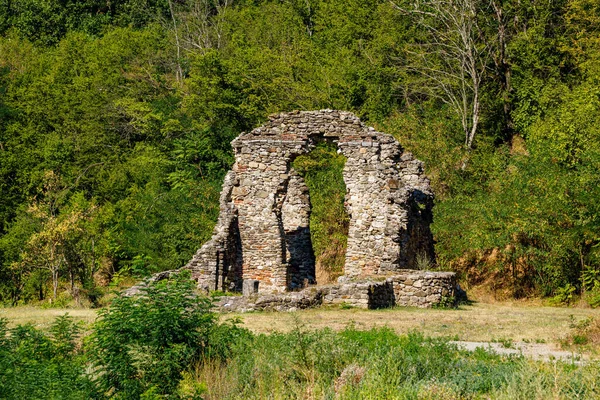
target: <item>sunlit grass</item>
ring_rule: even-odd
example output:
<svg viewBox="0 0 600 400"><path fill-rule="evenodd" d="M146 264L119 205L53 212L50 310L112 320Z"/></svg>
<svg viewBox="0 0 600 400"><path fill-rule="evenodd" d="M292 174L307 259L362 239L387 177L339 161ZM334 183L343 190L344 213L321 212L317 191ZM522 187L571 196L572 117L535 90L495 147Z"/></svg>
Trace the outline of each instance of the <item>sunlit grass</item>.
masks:
<svg viewBox="0 0 600 400"><path fill-rule="evenodd" d="M544 307L535 303L519 302L505 302L480 303L449 310L409 308L399 308L388 310L369 310L357 309L321 308L299 311L295 313L263 312L240 314L222 314L221 319L240 317L244 326L256 333L287 332L293 328L294 322L292 315L297 316L307 328L314 329L329 328L340 331L352 323L360 330L386 326L401 334L416 330L427 336L436 337L456 337L460 340L475 341L490 341L502 338L516 341L543 342L556 345L573 331L573 321L580 321L590 318L600 319L600 310L586 308ZM8 318L9 326L28 323L41 328L49 326L56 316L68 313L76 320L92 323L96 317L96 310L88 309L40 308L25 306L10 308L0 308L0 317Z"/></svg>

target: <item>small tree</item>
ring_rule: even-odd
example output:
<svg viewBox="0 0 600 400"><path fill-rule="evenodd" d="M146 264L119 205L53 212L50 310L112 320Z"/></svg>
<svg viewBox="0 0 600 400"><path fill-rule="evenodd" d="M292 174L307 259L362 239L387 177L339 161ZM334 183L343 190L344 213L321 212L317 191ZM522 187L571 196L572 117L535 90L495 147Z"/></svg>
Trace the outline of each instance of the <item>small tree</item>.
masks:
<svg viewBox="0 0 600 400"><path fill-rule="evenodd" d="M22 262L24 266L31 265L35 268L44 269L51 273L53 288L53 300L57 297L58 282L61 271L67 264L67 254L70 240L72 235L75 235L80 228L79 223L82 217L80 212L69 213L68 215L59 217L49 215L39 207L39 204L35 204L30 207L29 212L35 215L43 221L42 230L32 235L27 243L26 252Z"/></svg>
<svg viewBox="0 0 600 400"><path fill-rule="evenodd" d="M406 49L407 58L405 66L408 71L416 73L422 78L417 82L416 89L437 98L450 105L460 118L465 137L465 147L471 150L478 127L481 111L481 91L490 53L490 49L483 37L478 22L479 0L418 0L404 6L400 3L391 2L394 7L411 18L424 34L423 40L417 40Z"/></svg>
<svg viewBox="0 0 600 400"><path fill-rule="evenodd" d="M166 280L152 283L142 289L140 294L132 297L119 296L113 301L110 307L99 312L99 320L95 323L94 330L88 341L90 356L97 369L97 382L101 389L107 392L114 391L124 398L136 398L146 391L158 391L162 394L173 394L181 377L181 372L192 362L201 358L208 346L209 336L216 321L215 315L210 311L211 305L210 299L194 294L195 284L190 278L189 271L184 271Z"/></svg>
<svg viewBox="0 0 600 400"><path fill-rule="evenodd" d="M83 258L81 244L88 236L84 226L85 222L89 220L90 216L97 208L93 205L88 205L84 207L77 205L59 213L55 206L48 200L34 201L26 212L39 224L39 230L31 235L25 246L21 262L21 268L25 271L33 269L42 269L50 272L52 278L53 292L53 299L56 299L59 279L62 272L68 272L72 293L74 290L75 280L77 269L82 268Z"/></svg>

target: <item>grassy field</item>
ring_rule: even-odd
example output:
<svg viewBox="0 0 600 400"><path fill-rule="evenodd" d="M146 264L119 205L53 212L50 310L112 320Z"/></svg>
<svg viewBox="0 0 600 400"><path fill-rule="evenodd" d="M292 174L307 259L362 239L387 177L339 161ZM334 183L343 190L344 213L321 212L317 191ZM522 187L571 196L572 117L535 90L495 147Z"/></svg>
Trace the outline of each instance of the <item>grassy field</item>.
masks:
<svg viewBox="0 0 600 400"><path fill-rule="evenodd" d="M351 324L360 330L386 326L401 334L416 330L429 337L455 337L459 340L472 341L493 341L504 340L557 343L572 331L573 324L590 317L600 319L600 310L586 308L548 307L531 302L476 302L471 305L462 306L458 309L432 309L400 308L388 310L374 310L327 308L306 310L290 313L267 312L239 314L225 314L221 318L239 317L247 328L256 333L288 332L299 325L307 329L319 329L328 327L334 330L341 330ZM97 311L90 309L65 309L25 307L0 308L0 316L9 319L9 326L30 323L39 328L46 328L55 317L67 313L76 320L91 324L95 319Z"/></svg>
<svg viewBox="0 0 600 400"><path fill-rule="evenodd" d="M235 315L244 321L244 325L254 332L266 333L275 332L288 332L299 323L309 329L316 329L328 327L339 331L352 323L357 329L367 329L388 326L401 335L415 330L428 337L454 337L458 340L471 341L493 341L504 340L538 342L557 344L573 331L573 325L588 318L600 318L600 311L587 308L568 308L548 307L527 303L506 303L477 303L454 310L434 309L401 308L389 310L331 309L316 309L287 314L277 313L253 313Z"/></svg>
<svg viewBox="0 0 600 400"><path fill-rule="evenodd" d="M12 328L17 325L30 324L37 328L42 329L49 327L56 317L63 315L66 313L77 321L82 321L86 323L92 323L96 318L96 310L84 308L46 308L27 306L19 306L21 307L0 308L0 318L4 318L8 319L8 326Z"/></svg>
<svg viewBox="0 0 600 400"><path fill-rule="evenodd" d="M0 318L7 318L10 327L31 323L37 330L26 326L0 333L0 398L20 400L24 398L103 398L116 390L126 398L137 398L141 395L175 394L180 398L229 399L340 399L379 398L424 400L439 399L600 399L598 345L600 341L600 311L582 307L560 308L543 306L540 301L508 302L481 301L455 309L429 309L401 308L389 310L373 310L326 308L289 313L266 312L222 315L220 320L237 319L253 333L229 324L218 324L208 317L209 305L192 316L180 310L172 311L182 298L193 299L193 282L184 279L188 292L175 284L149 293L142 303L115 302L102 324L91 326L97 315L97 310L20 307L0 309ZM66 318L53 321L66 313L85 324L86 346L81 346L77 326ZM88 372L91 366L107 371L106 379L92 380ZM204 341L206 347L198 346L201 333L208 325L210 329ZM558 351L568 336L572 347ZM164 380L163 371L170 371L170 379ZM493 344L494 351L485 351Z"/></svg>

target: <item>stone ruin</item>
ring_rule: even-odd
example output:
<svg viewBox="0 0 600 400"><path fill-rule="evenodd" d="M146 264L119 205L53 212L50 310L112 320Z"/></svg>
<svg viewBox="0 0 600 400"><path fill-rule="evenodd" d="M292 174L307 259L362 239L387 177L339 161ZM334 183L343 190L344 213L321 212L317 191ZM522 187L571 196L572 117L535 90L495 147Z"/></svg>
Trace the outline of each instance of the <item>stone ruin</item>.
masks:
<svg viewBox="0 0 600 400"><path fill-rule="evenodd" d="M309 223L311 207L308 189L303 179L291 166L297 156L309 153L321 140L337 143L338 151L346 157L343 177L347 190L345 205L350 220L343 281L393 275L416 266L418 257L428 260L434 260L433 238L429 226L432 221L433 194L428 180L423 174L423 164L403 149L393 137L366 126L352 113L330 110L284 113L271 116L266 124L236 138L232 143L236 162L225 178L220 200L220 215L212 237L195 255L185 268L190 269L199 286L207 290L241 291L245 294L283 292L299 289L315 283L315 260L312 248Z"/></svg>
<svg viewBox="0 0 600 400"><path fill-rule="evenodd" d="M189 269L199 288L210 291L242 292L244 296L223 297L217 305L221 310L247 311L261 309L287 310L325 304L345 304L367 308L378 308L399 305L426 307L455 297L458 289L454 272L415 271L422 260L433 261L435 256L431 231L433 196L428 180L423 174L423 164L403 149L393 137L366 126L352 113L332 110L284 113L271 116L266 124L236 138L232 143L236 162L225 177L220 199L220 213L212 238L201 247L184 269ZM315 285L315 262L310 233L311 204L308 189L303 179L291 166L295 158L311 151L321 141L332 141L346 158L342 176L346 186L345 207L350 219L344 273L334 285ZM171 271L155 275L151 280L169 277ZM136 293L135 286L129 293Z"/></svg>

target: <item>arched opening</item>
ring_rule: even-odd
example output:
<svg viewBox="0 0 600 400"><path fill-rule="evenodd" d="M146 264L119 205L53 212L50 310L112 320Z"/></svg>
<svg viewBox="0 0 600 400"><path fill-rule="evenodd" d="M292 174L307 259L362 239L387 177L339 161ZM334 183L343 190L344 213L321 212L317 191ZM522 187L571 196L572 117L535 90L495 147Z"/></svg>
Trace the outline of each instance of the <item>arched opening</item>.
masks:
<svg viewBox="0 0 600 400"><path fill-rule="evenodd" d="M332 282L344 273L349 225L350 218L344 207L346 188L342 173L347 158L339 152L336 143L328 140L321 140L311 152L297 157L291 165L304 179L309 191L311 207L310 220L310 236L316 261L315 269L317 283L322 284Z"/></svg>

